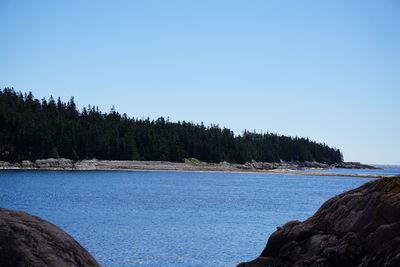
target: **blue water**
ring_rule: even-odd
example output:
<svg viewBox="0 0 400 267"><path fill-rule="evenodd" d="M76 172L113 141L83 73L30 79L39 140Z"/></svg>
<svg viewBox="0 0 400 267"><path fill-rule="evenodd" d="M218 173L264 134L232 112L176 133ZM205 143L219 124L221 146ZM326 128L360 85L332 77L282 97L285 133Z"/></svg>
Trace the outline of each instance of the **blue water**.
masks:
<svg viewBox="0 0 400 267"><path fill-rule="evenodd" d="M234 266L240 262L253 259L262 251L270 234L279 226L290 220L298 219L303 220L312 215L323 202L337 194L361 185L372 179L360 178L301 176L277 174L175 172L83 171L4 171L0 172L0 207L25 211L43 218L55 224L70 234L91 253L103 266Z"/></svg>

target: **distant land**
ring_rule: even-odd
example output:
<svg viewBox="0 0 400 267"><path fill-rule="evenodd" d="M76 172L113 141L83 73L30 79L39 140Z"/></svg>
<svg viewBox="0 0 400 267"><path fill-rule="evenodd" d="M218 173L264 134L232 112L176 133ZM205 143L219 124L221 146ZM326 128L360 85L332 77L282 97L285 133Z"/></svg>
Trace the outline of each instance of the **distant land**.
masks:
<svg viewBox="0 0 400 267"><path fill-rule="evenodd" d="M39 159L33 162L28 160L24 160L20 163L13 163L0 161L0 169L13 170L60 170L83 171L151 171L206 172L242 172L280 174L316 176L331 176L354 177L383 178L392 176L390 175L380 175L361 173L336 173L314 172L300 172L297 170L319 170L331 168L364 169L380 169L376 167L367 165L356 162L345 162L334 164L329 164L314 162L301 162L297 161L287 162L276 162L272 163L251 161L244 164L234 164L226 162L214 163L203 162L193 158L186 159L182 162L154 161L116 160L96 160L98 159L71 161L71 159L59 158L51 158L47 159Z"/></svg>
<svg viewBox="0 0 400 267"><path fill-rule="evenodd" d="M326 164L339 164L343 162L343 156L340 150L304 137L292 137L271 133L260 133L245 131L240 135L235 136L232 130L214 125L207 126L184 121L172 122L162 117L155 120L145 119L139 119L118 113L113 107L109 113L103 113L95 106L89 106L78 110L73 97L66 103L62 102L60 98L36 99L31 92L27 93L18 92L11 88L5 88L0 91L0 160L13 163L25 160L34 161L38 159L57 158L67 158L74 161L87 159L156 161L182 162L187 158L195 158L203 162L214 163L226 162L234 164L243 164L247 162L314 162Z"/></svg>

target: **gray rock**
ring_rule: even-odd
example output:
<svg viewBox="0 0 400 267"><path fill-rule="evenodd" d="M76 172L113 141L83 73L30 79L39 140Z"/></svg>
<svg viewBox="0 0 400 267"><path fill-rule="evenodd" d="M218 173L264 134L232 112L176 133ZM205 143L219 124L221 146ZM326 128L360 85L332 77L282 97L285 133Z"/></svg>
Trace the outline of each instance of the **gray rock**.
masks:
<svg viewBox="0 0 400 267"><path fill-rule="evenodd" d="M98 161L94 159L92 160L85 160L79 161L74 164L74 168L77 170L96 170L96 165Z"/></svg>
<svg viewBox="0 0 400 267"><path fill-rule="evenodd" d="M23 160L21 163L22 168L34 168L35 166L36 165L32 162L28 160Z"/></svg>
<svg viewBox="0 0 400 267"><path fill-rule="evenodd" d="M18 169L20 168L20 164L18 163L11 163L4 161L0 161L0 169Z"/></svg>
<svg viewBox="0 0 400 267"><path fill-rule="evenodd" d="M71 159L60 158L59 160L58 158L58 164L59 168L68 169L72 169L74 167L73 162Z"/></svg>
<svg viewBox="0 0 400 267"><path fill-rule="evenodd" d="M13 211L0 208L0 266L8 267L39 266L100 266L92 256L77 242L70 236L54 225L37 217L18 211Z"/></svg>
<svg viewBox="0 0 400 267"><path fill-rule="evenodd" d="M47 159L39 159L35 161L35 166L38 168L46 169L50 168L65 169L72 169L74 166L73 161L69 159L61 158L57 159L51 158Z"/></svg>
<svg viewBox="0 0 400 267"><path fill-rule="evenodd" d="M400 266L400 175L393 178L385 178L369 182L358 188L339 195L325 202L315 214L304 222L292 221L287 223L271 235L265 248L259 258L250 262L238 264L239 267L284 266Z"/></svg>
<svg viewBox="0 0 400 267"><path fill-rule="evenodd" d="M225 161L218 163L222 166L231 167L231 164L228 162Z"/></svg>
<svg viewBox="0 0 400 267"><path fill-rule="evenodd" d="M12 166L11 163L4 161L0 161L0 168L7 168Z"/></svg>
<svg viewBox="0 0 400 267"><path fill-rule="evenodd" d="M50 163L45 159L39 159L35 161L35 166L38 168L50 168Z"/></svg>
<svg viewBox="0 0 400 267"><path fill-rule="evenodd" d="M316 162L302 162L296 161L288 162L284 161L278 162L257 162L253 160L254 161L248 162L247 162L241 167L244 168L250 169L265 170L278 169L297 170L307 168L313 168L324 169L333 167L327 164Z"/></svg>
<svg viewBox="0 0 400 267"><path fill-rule="evenodd" d="M205 163L195 158L185 158L184 161L184 163L189 164L203 164Z"/></svg>
<svg viewBox="0 0 400 267"><path fill-rule="evenodd" d="M321 169L332 168L332 166L328 164L316 162L314 162L316 161L312 162L307 161L302 164L302 167L311 168L316 168Z"/></svg>
<svg viewBox="0 0 400 267"><path fill-rule="evenodd" d="M337 168L341 168L358 169L381 169L376 167L364 164L362 164L359 162L342 162L344 163L339 163L334 165L333 167Z"/></svg>

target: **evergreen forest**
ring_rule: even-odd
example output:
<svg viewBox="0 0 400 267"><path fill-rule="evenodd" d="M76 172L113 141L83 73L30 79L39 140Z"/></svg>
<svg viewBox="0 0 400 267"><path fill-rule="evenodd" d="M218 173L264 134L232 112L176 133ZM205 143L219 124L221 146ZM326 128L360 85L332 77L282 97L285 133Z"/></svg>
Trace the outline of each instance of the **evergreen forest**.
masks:
<svg viewBox="0 0 400 267"><path fill-rule="evenodd" d="M31 92L27 93L17 92L12 88L0 89L0 160L11 162L19 162L26 159L31 160L62 157L77 160L81 159L144 160L181 162L185 158L195 158L207 162L219 162L242 163L253 160L266 162L289 161L315 161L329 164L342 162L343 158L339 149L331 148L325 144L312 141L307 138L286 136L270 133L263 134L245 131L240 135L236 135L229 129L213 125L207 126L190 122L172 122L162 117L155 120L148 119L139 119L118 113L114 108L108 113L101 112L97 107L91 106L78 110L73 97L66 103L52 98L39 100L35 98Z"/></svg>

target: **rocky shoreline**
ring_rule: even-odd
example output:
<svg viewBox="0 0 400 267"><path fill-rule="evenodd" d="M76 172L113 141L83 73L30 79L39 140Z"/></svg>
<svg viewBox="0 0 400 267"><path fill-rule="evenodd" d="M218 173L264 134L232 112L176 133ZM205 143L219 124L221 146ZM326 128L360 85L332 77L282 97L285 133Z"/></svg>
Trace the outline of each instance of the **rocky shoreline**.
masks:
<svg viewBox="0 0 400 267"><path fill-rule="evenodd" d="M113 160L99 160L95 159L74 161L70 159L62 158L51 158L47 159L38 159L35 161L24 160L21 162L12 163L3 161L0 161L0 169L41 169L64 170L165 170L188 171L250 171L291 170L327 169L332 168L370 169L378 169L378 168L356 162L346 162L335 164L328 164L316 162L301 162L297 161L289 162L258 162L254 161L243 164L234 164L226 162L214 163L203 162L193 158L187 159L183 162L153 161L135 161Z"/></svg>
<svg viewBox="0 0 400 267"><path fill-rule="evenodd" d="M400 266L400 176L382 179L369 182L360 187L338 195L325 202L313 216L303 222L297 221L291 221L280 227L270 236L266 246L259 257L252 261L239 264L238 267L262 267L273 266L277 267L298 266Z"/></svg>

